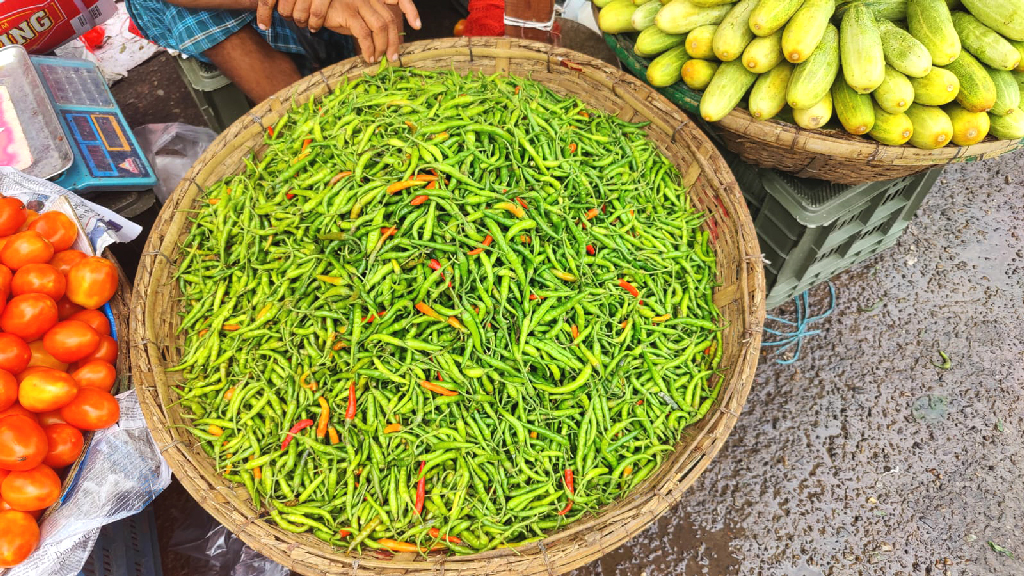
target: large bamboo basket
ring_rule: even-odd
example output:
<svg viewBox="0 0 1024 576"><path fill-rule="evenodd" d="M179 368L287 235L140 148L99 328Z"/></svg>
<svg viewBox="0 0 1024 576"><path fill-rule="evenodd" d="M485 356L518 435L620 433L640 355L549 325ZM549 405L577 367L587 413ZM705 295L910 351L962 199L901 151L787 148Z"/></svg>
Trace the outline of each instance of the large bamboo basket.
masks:
<svg viewBox="0 0 1024 576"><path fill-rule="evenodd" d="M705 127L716 132L728 148L739 155L747 163L792 173L800 177L824 180L844 184L858 184L906 177L942 165L988 159L1012 151L1024 145L1024 140L997 140L990 138L978 144L964 147L950 146L935 150L922 150L909 145L897 146L883 145L869 138L849 134L841 129L809 130L778 120L759 121L755 119L745 110L739 107L716 124ZM622 64L638 77L645 78L650 60L637 56L633 51L635 36L604 34L606 41L613 49ZM681 81L658 90L679 107L690 112L697 113L702 92L692 90Z"/></svg>
<svg viewBox="0 0 1024 576"><path fill-rule="evenodd" d="M179 480L204 508L256 550L298 572L306 574L369 575L373 574L546 575L563 573L600 557L645 528L681 497L723 445L745 402L754 374L765 312L763 271L756 236L740 190L721 156L693 122L649 87L602 62L568 50L521 40L460 38L415 42L402 47L399 65L425 69L494 72L533 77L561 94L575 95L592 106L629 120L650 122L648 133L683 172L693 202L713 213L709 225L717 231L718 287L713 295L725 318L723 367L725 379L717 403L702 421L690 427L676 450L658 472L621 501L541 541L521 546L465 556L399 554L387 559L365 554L356 558L309 535L288 533L261 519L242 486L230 484L215 472L213 463L181 426L185 421L173 390L178 374L165 372L179 357L177 290L171 278L180 259L179 242L191 226L188 213L205 187L242 169L244 157L260 153L264 134L294 102L300 104L328 92L344 78L376 70L355 59L344 61L297 83L254 108L250 115L237 121L214 141L164 206L152 230L138 274L131 322L132 360L143 411L155 439Z"/></svg>

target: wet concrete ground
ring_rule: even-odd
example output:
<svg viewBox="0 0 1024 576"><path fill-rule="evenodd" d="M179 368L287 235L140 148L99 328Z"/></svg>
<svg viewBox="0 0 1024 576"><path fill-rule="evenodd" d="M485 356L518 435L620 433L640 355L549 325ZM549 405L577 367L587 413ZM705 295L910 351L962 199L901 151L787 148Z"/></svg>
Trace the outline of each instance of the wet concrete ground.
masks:
<svg viewBox="0 0 1024 576"><path fill-rule="evenodd" d="M783 367L764 357L742 417L724 449L679 504L645 532L595 562L574 572L575 576L692 575L865 576L869 575L994 576L1024 575L1024 326L1024 151L999 159L949 167L897 246L834 278L838 303L832 316L815 326L823 332L806 340L799 361ZM113 89L132 125L171 120L201 122L169 60L153 61ZM156 501L165 575L204 573L195 563L166 549L186 494L176 483ZM583 35L565 44L590 52L601 48L603 42ZM812 291L815 310L827 304L827 290ZM950 369L936 368L940 349L950 356ZM786 318L793 311L784 307L772 313ZM165 96L153 97L155 81ZM140 221L151 222L149 210Z"/></svg>

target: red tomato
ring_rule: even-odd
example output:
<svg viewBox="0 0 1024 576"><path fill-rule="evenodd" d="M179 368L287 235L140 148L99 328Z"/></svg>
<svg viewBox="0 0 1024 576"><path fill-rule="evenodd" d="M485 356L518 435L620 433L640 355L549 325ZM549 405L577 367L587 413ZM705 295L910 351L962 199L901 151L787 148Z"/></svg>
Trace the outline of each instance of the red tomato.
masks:
<svg viewBox="0 0 1024 576"><path fill-rule="evenodd" d="M39 465L45 457L47 449L47 442L44 430L31 418L15 414L0 418L0 467L9 470L27 470Z"/></svg>
<svg viewBox="0 0 1024 576"><path fill-rule="evenodd" d="M53 266L66 275L75 263L86 258L85 254L78 250L70 249L57 252L48 263Z"/></svg>
<svg viewBox="0 0 1024 576"><path fill-rule="evenodd" d="M67 296L71 301L82 306L87 309L97 309L107 302L115 294L118 283L118 272L116 266L109 260L98 257L87 257L72 266L68 274Z"/></svg>
<svg viewBox="0 0 1024 576"><path fill-rule="evenodd" d="M109 336L111 332L110 322L104 313L98 310L83 310L72 315L69 319L81 321L91 326L98 334Z"/></svg>
<svg viewBox="0 0 1024 576"><path fill-rule="evenodd" d="M58 310L58 316L59 320L64 320L68 319L76 313L84 310L85 309L69 300L64 296L57 300L56 302Z"/></svg>
<svg viewBox="0 0 1024 576"><path fill-rule="evenodd" d="M28 229L36 231L44 238L50 242L56 252L69 249L77 237L78 231L76 224L62 212L52 211L42 214L28 225Z"/></svg>
<svg viewBox="0 0 1024 576"><path fill-rule="evenodd" d="M31 350L24 340L14 334L0 333L0 369L6 370L13 374L17 374L24 370L28 366L31 356Z"/></svg>
<svg viewBox="0 0 1024 576"><path fill-rule="evenodd" d="M59 469L73 464L81 453L84 446L84 439L82 433L77 429L65 423L44 426L48 447L44 462L48 466L55 469Z"/></svg>
<svg viewBox="0 0 1024 576"><path fill-rule="evenodd" d="M13 276L11 270L0 263L0 312L2 312L5 307L10 294ZM0 252L2 252L2 248L0 248Z"/></svg>
<svg viewBox="0 0 1024 576"><path fill-rule="evenodd" d="M92 360L103 360L112 364L116 365L118 353L118 348L117 341L110 336L101 335L99 344L93 352L79 362L80 365Z"/></svg>
<svg viewBox="0 0 1024 576"><path fill-rule="evenodd" d="M31 293L39 293L48 295L56 301L63 297L66 286L66 277L50 264L27 264L15 273L11 282L11 295L16 296Z"/></svg>
<svg viewBox="0 0 1024 576"><path fill-rule="evenodd" d="M75 398L68 404L61 409L61 415L67 423L81 430L97 430L109 427L117 422L119 418L119 406L116 399L110 394L101 390L90 388L81 388Z"/></svg>
<svg viewBox="0 0 1024 576"><path fill-rule="evenodd" d="M31 352L31 358L26 368L41 367L53 368L57 370L64 371L68 371L68 364L61 362L52 356L45 348L44 340L42 339L31 342L28 346ZM19 382L22 378L25 371L18 374Z"/></svg>
<svg viewBox="0 0 1024 576"><path fill-rule="evenodd" d="M51 297L41 294L25 294L11 299L0 315L0 330L16 335L28 342L38 339L58 322L58 312L56 304Z"/></svg>
<svg viewBox="0 0 1024 576"><path fill-rule="evenodd" d="M116 369L111 363L101 360L93 360L83 364L70 374L76 381L80 387L93 388L105 391L110 392L116 380Z"/></svg>
<svg viewBox="0 0 1024 576"><path fill-rule="evenodd" d="M25 222L27 215L23 204L19 199L8 197L0 198L0 236L9 236L15 233Z"/></svg>
<svg viewBox="0 0 1024 576"><path fill-rule="evenodd" d="M30 513L13 510L0 512L0 567L10 568L24 561L38 546L40 538L40 531L35 519Z"/></svg>
<svg viewBox="0 0 1024 576"><path fill-rule="evenodd" d="M0 499L0 512L4 511L15 510L1 498ZM42 514L43 510L39 510L31 512L26 513L30 515L37 521ZM2 478L0 478L0 483L2 483ZM6 477L6 470L5 473L3 477Z"/></svg>
<svg viewBox="0 0 1024 576"><path fill-rule="evenodd" d="M45 509L56 502L60 494L60 479L53 469L43 463L31 469L11 472L0 486L0 495L12 508L26 512Z"/></svg>
<svg viewBox="0 0 1024 576"><path fill-rule="evenodd" d="M463 36L465 31L466 21L465 19L461 19L456 22L453 31L453 35L457 37Z"/></svg>
<svg viewBox="0 0 1024 576"><path fill-rule="evenodd" d="M45 349L55 358L59 361L67 363L76 362L92 353L98 347L100 335L89 325L77 320L66 320L55 325L45 334L43 340Z"/></svg>
<svg viewBox="0 0 1024 576"><path fill-rule="evenodd" d="M0 412L0 419L13 415L25 416L31 420L38 423L38 418L36 414L26 409L18 403L16 403L7 409ZM0 464L0 468L2 468L3 464Z"/></svg>
<svg viewBox="0 0 1024 576"><path fill-rule="evenodd" d="M64 407L75 398L79 388L77 382L67 373L50 368L39 367L32 369L30 373L21 380L19 390L19 403L25 408L36 413L54 410Z"/></svg>
<svg viewBox="0 0 1024 576"><path fill-rule="evenodd" d="M36 415L38 418L39 424L44 427L56 424L64 424L66 423L60 415L59 410L53 410L51 411L43 412Z"/></svg>
<svg viewBox="0 0 1024 576"><path fill-rule="evenodd" d="M2 484L2 482L10 472L9 470L4 469L0 469L0 484Z"/></svg>
<svg viewBox="0 0 1024 576"><path fill-rule="evenodd" d="M29 230L15 234L9 239L0 252L0 262L15 272L26 264L35 263L46 263L53 257L54 251L52 245L37 232Z"/></svg>
<svg viewBox="0 0 1024 576"><path fill-rule="evenodd" d="M4 369L0 369L0 410L5 410L14 405L17 401L19 384L13 374Z"/></svg>
<svg viewBox="0 0 1024 576"><path fill-rule="evenodd" d="M36 219L39 217L39 213L35 211L30 209L25 209L26 218L22 225L18 228L17 232L23 232L27 230L29 225Z"/></svg>

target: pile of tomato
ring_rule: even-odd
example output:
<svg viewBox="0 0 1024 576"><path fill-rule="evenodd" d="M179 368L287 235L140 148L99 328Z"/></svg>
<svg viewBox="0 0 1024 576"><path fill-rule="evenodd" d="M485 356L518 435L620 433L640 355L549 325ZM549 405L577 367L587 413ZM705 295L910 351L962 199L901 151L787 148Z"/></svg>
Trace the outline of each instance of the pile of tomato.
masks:
<svg viewBox="0 0 1024 576"><path fill-rule="evenodd" d="M112 262L70 248L78 235L77 225L61 212L34 213L15 198L0 198L0 567L11 567L23 561L39 543L38 517L59 498L62 472L77 460L84 447L83 431L99 430L117 423L120 407L111 392L116 379L117 346L107 317L99 310L117 290L118 270Z"/></svg>

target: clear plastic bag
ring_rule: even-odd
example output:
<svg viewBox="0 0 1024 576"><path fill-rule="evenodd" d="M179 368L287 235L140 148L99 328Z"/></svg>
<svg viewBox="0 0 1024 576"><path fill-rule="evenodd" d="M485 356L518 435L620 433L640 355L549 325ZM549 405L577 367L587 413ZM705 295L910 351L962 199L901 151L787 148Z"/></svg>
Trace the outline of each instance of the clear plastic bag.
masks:
<svg viewBox="0 0 1024 576"><path fill-rule="evenodd" d="M212 517L193 500L189 498L181 504L188 509L183 514L181 522L175 528L169 544L169 550L188 556L196 560L200 565L192 564L190 568L208 576L289 576L290 570L256 552Z"/></svg>
<svg viewBox="0 0 1024 576"><path fill-rule="evenodd" d="M202 153L216 137L216 133L208 128L179 123L146 124L133 131L147 159L150 163L158 180L153 190L161 203L165 201Z"/></svg>

